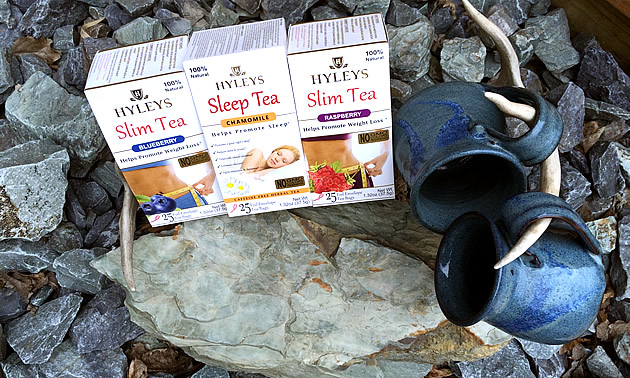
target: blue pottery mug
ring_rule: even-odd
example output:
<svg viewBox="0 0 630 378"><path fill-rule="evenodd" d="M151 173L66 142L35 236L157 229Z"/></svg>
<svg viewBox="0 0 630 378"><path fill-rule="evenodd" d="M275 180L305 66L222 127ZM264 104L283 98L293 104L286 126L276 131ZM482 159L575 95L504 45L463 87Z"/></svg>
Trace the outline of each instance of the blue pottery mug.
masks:
<svg viewBox="0 0 630 378"><path fill-rule="evenodd" d="M438 249L435 273L435 285L438 302L445 316L456 325L469 326L482 320L512 335L544 344L564 344L582 335L592 323L598 311L605 288L605 278L599 244L579 216L562 199L546 193L532 192L518 195L505 202L501 210L502 217L496 222L484 215L473 212L458 217L447 230ZM503 257L529 224L540 218L553 218L551 225L538 241L520 258L497 270L492 266Z"/></svg>
<svg viewBox="0 0 630 378"><path fill-rule="evenodd" d="M426 227L442 234L455 218L469 211L481 212L493 219L497 218L501 204L510 197L526 191L526 176L523 165L533 165L543 161L555 150L562 133L562 122L557 110L540 96L527 90L516 88L500 88L479 84L463 82L449 82L435 85L423 90L408 100L397 113L394 123L393 137L395 161L399 170L410 187L411 208L416 218ZM509 100L533 106L536 111L535 125L526 134L518 138L512 138L506 135L505 115L483 95L487 91L501 94Z"/></svg>

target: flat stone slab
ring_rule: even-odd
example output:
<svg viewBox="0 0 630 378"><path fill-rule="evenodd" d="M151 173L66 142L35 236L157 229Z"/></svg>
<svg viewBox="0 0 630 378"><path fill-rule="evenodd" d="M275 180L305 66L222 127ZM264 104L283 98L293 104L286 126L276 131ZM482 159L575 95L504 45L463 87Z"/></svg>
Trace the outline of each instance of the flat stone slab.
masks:
<svg viewBox="0 0 630 378"><path fill-rule="evenodd" d="M191 376L191 378L230 378L229 372L223 369L206 365L200 370Z"/></svg>
<svg viewBox="0 0 630 378"><path fill-rule="evenodd" d="M0 240L16 238L31 240L38 240L44 235L54 230L62 220L67 184L66 174L69 168L69 159L68 154L64 148L56 145L47 140L37 140L28 142L0 152Z"/></svg>
<svg viewBox="0 0 630 378"><path fill-rule="evenodd" d="M4 360L6 356L7 350L7 346L5 336L4 334L2 325L0 323L0 361Z"/></svg>
<svg viewBox="0 0 630 378"><path fill-rule="evenodd" d="M31 242L19 240L8 240L0 242L0 270L9 271L17 271L33 273L37 273L51 267L54 261L59 255L45 244L41 241L35 242Z"/></svg>
<svg viewBox="0 0 630 378"><path fill-rule="evenodd" d="M127 373L128 363L127 358L121 348L118 348L102 351L80 354L68 339L56 348L49 361L39 366L40 371L47 377L98 378L96 377L119 378L127 377Z"/></svg>
<svg viewBox="0 0 630 378"><path fill-rule="evenodd" d="M24 143L31 139L28 135L23 135L22 130L17 129L6 119L0 119L0 152Z"/></svg>
<svg viewBox="0 0 630 378"><path fill-rule="evenodd" d="M74 249L81 248L83 244L83 237L74 223L70 222L62 222L51 234L46 244L50 248L60 253Z"/></svg>
<svg viewBox="0 0 630 378"><path fill-rule="evenodd" d="M590 372L592 372L595 376L599 377L614 378L623 378L623 376L619 370L615 365L602 346L597 346L591 355L586 359L586 364Z"/></svg>
<svg viewBox="0 0 630 378"><path fill-rule="evenodd" d="M580 55L573 47L571 43L568 22L564 9L558 8L543 16L528 19L525 24L526 29L535 29L539 34L537 39L534 43L534 49L535 53L545 65L548 71L561 72L576 65L580 62Z"/></svg>
<svg viewBox="0 0 630 378"><path fill-rule="evenodd" d="M262 18L266 20L276 18L283 17L288 25L302 22L306 13L318 0L284 0L280 1L276 0L261 0Z"/></svg>
<svg viewBox="0 0 630 378"><path fill-rule="evenodd" d="M431 42L435 34L435 28L426 17L422 17L419 21L408 26L400 27L396 27L388 25L387 30L389 38L389 46L392 78L398 79L408 82L412 82L420 78L429 71L430 53Z"/></svg>
<svg viewBox="0 0 630 378"><path fill-rule="evenodd" d="M613 263L610 270L610 276L614 286L617 300L622 300L630 298L630 217L624 216L618 223L618 241L619 247L617 252L613 253L612 258Z"/></svg>
<svg viewBox="0 0 630 378"><path fill-rule="evenodd" d="M6 116L14 125L24 128L40 138L48 138L60 145L66 147L71 158L78 160L85 166L89 167L96 160L97 156L103 149L106 143L89 105L85 98L70 94L52 79L45 74L39 71L32 74L20 89L13 92L6 101Z"/></svg>
<svg viewBox="0 0 630 378"><path fill-rule="evenodd" d="M74 293L46 303L40 307L35 315L28 313L9 323L6 330L7 341L23 362L27 364L38 364L48 361L55 347L61 344L69 328L79 309L82 298Z"/></svg>
<svg viewBox="0 0 630 378"><path fill-rule="evenodd" d="M168 34L168 30L162 24L160 20L147 17L140 17L122 26L113 33L113 37L119 45L128 45L145 42L153 40L157 40L163 38Z"/></svg>
<svg viewBox="0 0 630 378"><path fill-rule="evenodd" d="M66 25L77 25L88 16L88 5L82 1L64 0L39 0L30 2L32 3L25 12L19 23L18 28L24 35L32 36L35 38L52 37L56 28Z"/></svg>
<svg viewBox="0 0 630 378"><path fill-rule="evenodd" d="M53 268L60 286L65 288L91 294L97 294L103 287L106 281L105 277L88 264L96 257L95 251L86 249L74 249L65 252L54 261Z"/></svg>
<svg viewBox="0 0 630 378"><path fill-rule="evenodd" d="M420 364L457 358L461 360L485 357L495 352L511 338L507 335L482 323L467 329L447 323L438 306L433 286L433 271L420 261L372 242L343 238L333 257L327 257L309 238L296 219L284 211L242 218L217 217L184 223L181 227L177 238L146 235L134 242L134 274L138 291L127 293L126 303L133 321L149 332L182 348L194 358L210 365L237 371L255 371L272 376L339 376L346 369L383 353L381 370L395 354L396 359ZM125 285L120 266L120 250L117 249L91 262L93 266L113 280ZM454 339L459 348L449 347Z"/></svg>
<svg viewBox="0 0 630 378"><path fill-rule="evenodd" d="M156 0L117 0L116 3L120 4L121 7L133 15L138 15L144 13L150 9L156 2Z"/></svg>
<svg viewBox="0 0 630 378"><path fill-rule="evenodd" d="M4 360L0 362L0 368L6 377L11 378L46 378L41 372L38 365L30 365L24 364L16 353L13 353Z"/></svg>
<svg viewBox="0 0 630 378"><path fill-rule="evenodd" d="M534 378L536 377L530 368L529 362L524 353L515 340L503 349L494 355L490 357L476 361L470 362L462 362L456 364L460 370L462 378L493 377L507 377Z"/></svg>
<svg viewBox="0 0 630 378"><path fill-rule="evenodd" d="M322 235L326 233L304 224L304 220L308 220L336 231L340 235L366 240L373 240L379 244L419 258L431 267L435 265L436 252L443 236L430 231L420 225L413 215L408 204L395 200L375 201L337 206L332 206L320 208L305 207L291 210L292 213L298 216L298 220L311 239L321 244L326 244ZM378 221L365 221L378 219Z"/></svg>
<svg viewBox="0 0 630 378"><path fill-rule="evenodd" d="M441 52L440 62L445 81L461 81L480 82L484 76L484 72L486 53L486 49L479 36L475 36L470 38L460 38L448 39L443 41L443 48Z"/></svg>
<svg viewBox="0 0 630 378"><path fill-rule="evenodd" d="M5 323L20 316L26 312L27 304L17 291L12 288L6 287L0 288L0 304L3 304L0 307L0 323ZM2 360L2 350L5 340L4 335L0 335L0 360Z"/></svg>
<svg viewBox="0 0 630 378"><path fill-rule="evenodd" d="M560 152L562 153L570 151L584 139L583 126L584 128L585 109L584 104L585 98L583 90L572 82L570 82L554 89L546 95L546 99L553 103L561 117L563 125L563 131L561 139L558 146Z"/></svg>
<svg viewBox="0 0 630 378"><path fill-rule="evenodd" d="M624 333L617 336L614 340L613 345L618 357L625 363L630 365L630 333Z"/></svg>
<svg viewBox="0 0 630 378"><path fill-rule="evenodd" d="M124 290L115 285L103 290L94 297L81 311L73 323L70 332L70 337L78 352L82 354L102 350L111 350L120 347L126 342L144 333L140 327L131 322L127 308L123 304L125 297Z"/></svg>
<svg viewBox="0 0 630 378"><path fill-rule="evenodd" d="M602 251L602 253L607 254L611 253L616 247L617 243L617 220L612 216L585 223L587 226L592 234L593 234L600 244Z"/></svg>

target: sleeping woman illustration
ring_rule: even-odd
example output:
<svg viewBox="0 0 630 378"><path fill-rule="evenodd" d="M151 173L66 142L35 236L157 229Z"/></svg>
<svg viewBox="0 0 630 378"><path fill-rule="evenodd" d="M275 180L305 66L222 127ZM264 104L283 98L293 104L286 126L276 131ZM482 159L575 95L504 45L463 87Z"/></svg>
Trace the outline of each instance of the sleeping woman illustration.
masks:
<svg viewBox="0 0 630 378"><path fill-rule="evenodd" d="M200 206L209 204L203 196L214 193L213 186L216 176L211 162L202 163L197 165L197 169L204 171L202 178L191 184L186 183L176 174L173 162L166 160L120 170L135 194L143 211L148 215L163 213Z"/></svg>
<svg viewBox="0 0 630 378"><path fill-rule="evenodd" d="M221 182L221 191L225 199L226 198L236 197L246 195L265 187L260 181L273 182L277 178L303 174L303 167L291 166L291 164L299 160L301 156L300 152L295 146L289 145L283 145L276 148L266 157L261 149L255 148L248 151L239 165L235 163L235 168L240 167L234 173L224 176Z"/></svg>
<svg viewBox="0 0 630 378"><path fill-rule="evenodd" d="M241 165L242 170L247 173L255 174L259 176L265 175L275 169L281 168L290 164L300 159L300 152L296 147L289 145L283 145L273 150L269 156L265 158L262 151L257 148L250 150L246 155Z"/></svg>

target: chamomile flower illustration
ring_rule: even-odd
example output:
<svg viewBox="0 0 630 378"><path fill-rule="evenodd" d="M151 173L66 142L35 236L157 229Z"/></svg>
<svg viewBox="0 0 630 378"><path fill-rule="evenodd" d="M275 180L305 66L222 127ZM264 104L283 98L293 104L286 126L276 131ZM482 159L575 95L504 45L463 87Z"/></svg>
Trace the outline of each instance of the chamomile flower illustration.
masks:
<svg viewBox="0 0 630 378"><path fill-rule="evenodd" d="M224 196L240 196L248 194L250 190L249 183L242 179L234 176L230 176L225 179L222 184L221 190Z"/></svg>

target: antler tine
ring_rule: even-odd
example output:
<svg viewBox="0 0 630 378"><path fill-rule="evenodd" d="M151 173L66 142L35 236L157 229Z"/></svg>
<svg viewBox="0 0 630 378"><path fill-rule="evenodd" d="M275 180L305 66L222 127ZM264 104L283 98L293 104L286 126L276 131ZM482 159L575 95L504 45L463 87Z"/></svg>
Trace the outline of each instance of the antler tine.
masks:
<svg viewBox="0 0 630 378"><path fill-rule="evenodd" d="M471 19L479 25L495 43L501 59L501 69L497 83L501 85L506 85L524 88L520 75L520 68L518 58L510 42L502 31L472 6L468 0L462 0L463 4ZM547 229L551 221L550 219L539 219L528 227L509 252L498 262L494 266L495 270L503 267L519 257L533 245ZM558 148L541 164L541 191L558 196L560 187L561 173ZM530 123L535 119L535 109L527 105L515 103L498 94L486 92L486 97L498 106L502 112Z"/></svg>
<svg viewBox="0 0 630 378"><path fill-rule="evenodd" d="M506 35L501 30L499 27L490 21L473 6L472 6L468 0L462 0L464 7L473 21L493 40L499 53L501 62L501 68L497 82L498 85L524 87L520 75L520 68L517 55Z"/></svg>
<svg viewBox="0 0 630 378"><path fill-rule="evenodd" d="M496 270L508 264L518 258L532 246L546 230L552 219L540 219L530 225L508 253L498 262L493 266ZM558 149L556 148L552 154L542 163L541 172L541 191L549 193L558 196L560 187L561 177L561 172ZM535 118L535 109L529 105L511 102L502 95L495 93L488 92L484 95L491 101L503 112L508 115L519 118L527 122L532 122Z"/></svg>
<svg viewBox="0 0 630 378"><path fill-rule="evenodd" d="M138 203L132 191L118 167L116 167L119 176L123 184L124 189L123 202L119 223L119 231L121 255L121 264L123 275L128 286L131 291L135 291L136 287L133 272L133 244L135 228L135 215L138 207Z"/></svg>
<svg viewBox="0 0 630 378"><path fill-rule="evenodd" d="M494 265L494 269L499 269L504 266L515 260L527 251L540 237L546 230L551 223L551 219L546 218L537 220L530 225L523 233L519 239L505 256ZM561 171L558 149L556 148L550 156L546 160L542 162L541 171L541 191L558 196L560 187L561 177L560 179Z"/></svg>
<svg viewBox="0 0 630 378"><path fill-rule="evenodd" d="M485 92L485 97L492 102L498 107L500 111L509 116L518 118L524 121L529 124L535 119L536 113L535 108L529 105L520 103L513 102L509 100L503 96L497 93L491 92Z"/></svg>
<svg viewBox="0 0 630 378"><path fill-rule="evenodd" d="M513 261L519 257L524 253L536 242L549 226L551 219L540 219L530 225L508 253L499 261L494 266L495 269L499 269ZM541 172L541 191L549 193L558 196L560 187L561 177L561 172L558 149L556 148L552 154L542 163ZM496 105L500 110L508 115L519 118L527 122L532 122L535 117L535 109L529 105L511 102L501 95L494 93L487 92L486 97Z"/></svg>

